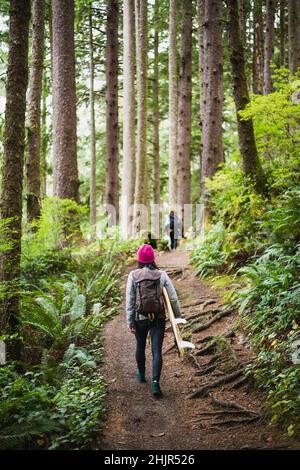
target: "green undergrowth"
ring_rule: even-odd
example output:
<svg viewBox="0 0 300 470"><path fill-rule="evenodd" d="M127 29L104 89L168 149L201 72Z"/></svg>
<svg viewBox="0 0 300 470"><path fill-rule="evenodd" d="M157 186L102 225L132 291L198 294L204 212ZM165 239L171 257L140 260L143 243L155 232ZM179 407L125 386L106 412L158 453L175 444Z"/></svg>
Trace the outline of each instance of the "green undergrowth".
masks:
<svg viewBox="0 0 300 470"><path fill-rule="evenodd" d="M136 250L136 242L126 243L116 237L112 240L106 239L65 245L63 231L57 219L57 200L46 202L36 232L24 231L20 289L21 307L20 327L18 337L22 345L21 363L9 359L10 348L16 338L8 333L0 337L6 344L8 352L8 362L0 368L0 449L85 449L91 447L101 427L107 386L101 372L103 353L101 337L104 323L119 311L120 301L119 283L126 258ZM7 241L0 246L7 250Z"/></svg>
<svg viewBox="0 0 300 470"><path fill-rule="evenodd" d="M240 312L239 323L244 328L257 355L257 361L247 368L247 373L256 380L257 386L265 393L272 422L280 424L290 436L300 433L300 325L299 318L300 296L300 174L299 170L300 146L300 104L293 102L293 94L299 87L299 80L289 81L284 71L276 77L274 93L264 96L255 96L242 114L243 118L253 117L259 153L268 182L268 193L260 196L236 168L236 155L222 167L213 179L207 181L208 198L207 207L209 211L211 225L207 228L204 239L195 240L190 259L198 274L221 292L228 306L235 307Z"/></svg>

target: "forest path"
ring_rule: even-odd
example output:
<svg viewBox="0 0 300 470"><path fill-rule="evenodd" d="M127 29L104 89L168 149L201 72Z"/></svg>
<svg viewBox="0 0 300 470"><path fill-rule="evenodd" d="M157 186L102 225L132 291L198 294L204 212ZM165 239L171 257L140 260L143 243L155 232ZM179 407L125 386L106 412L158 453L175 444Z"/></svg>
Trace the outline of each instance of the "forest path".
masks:
<svg viewBox="0 0 300 470"><path fill-rule="evenodd" d="M105 359L103 372L110 386L110 393L107 400L106 420L96 448L108 450L119 449L129 450L140 449L148 450L219 449L291 448L293 444L277 430L272 429L267 421L253 413L248 413L233 407L227 408L222 406L222 402L229 401L261 415L264 397L247 382L240 382L240 377L233 378L227 384L216 387L209 394L190 400L190 395L199 389L202 384L212 382L239 369L251 359L252 352L242 332L231 329L235 320L235 313L231 312L214 323L208 328L192 336L192 340L197 346L196 353L204 343L198 342L205 337L225 334L235 335L223 341L223 348L216 350L213 346L205 355L179 358L173 346L173 337L171 331L167 330L163 348L164 362L161 383L163 397L158 400L153 398L150 391L151 375L151 347L147 343L147 384L139 384L135 378L135 338L126 328L123 305L121 313L105 326L104 343ZM223 308L219 294L197 278L193 269L188 263L188 252L167 252L157 254L156 261L161 268L169 272L179 295L183 314L186 318L193 316L189 323L203 319L204 323ZM211 366L205 375L197 376L197 371L203 371L209 361ZM221 401L217 407L214 398ZM124 289L126 280L124 276Z"/></svg>

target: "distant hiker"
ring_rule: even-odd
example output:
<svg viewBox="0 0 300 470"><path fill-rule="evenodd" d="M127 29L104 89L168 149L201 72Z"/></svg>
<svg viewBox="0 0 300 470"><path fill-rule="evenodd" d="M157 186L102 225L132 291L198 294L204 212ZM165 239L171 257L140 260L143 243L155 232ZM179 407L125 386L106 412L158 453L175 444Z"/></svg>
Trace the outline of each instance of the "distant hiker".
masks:
<svg viewBox="0 0 300 470"><path fill-rule="evenodd" d="M136 340L136 358L137 366L136 377L142 383L146 381L145 376L145 349L148 332L150 332L153 362L152 363L152 384L151 388L153 396L158 397L162 394L159 383L161 374L162 364L162 348L165 330L165 311L162 294L163 287L166 288L172 306L176 317L181 317L178 298L172 283L166 272L159 270L155 262L155 255L152 247L148 244L143 244L138 251L137 259L139 268L131 272L128 277L126 292L126 310L127 324L130 331L135 334Z"/></svg>
<svg viewBox="0 0 300 470"><path fill-rule="evenodd" d="M171 210L169 216L169 221L168 225L167 225L170 238L170 244L171 250L176 250L177 246L178 239L180 238L179 235L180 231L179 222L178 218L174 210Z"/></svg>

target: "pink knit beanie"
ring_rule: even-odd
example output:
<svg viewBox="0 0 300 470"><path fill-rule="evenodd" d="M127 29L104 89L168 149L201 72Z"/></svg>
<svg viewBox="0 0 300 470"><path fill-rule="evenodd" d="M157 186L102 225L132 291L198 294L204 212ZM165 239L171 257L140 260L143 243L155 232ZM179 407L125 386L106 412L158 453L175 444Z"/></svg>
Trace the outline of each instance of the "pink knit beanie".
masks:
<svg viewBox="0 0 300 470"><path fill-rule="evenodd" d="M139 263L144 264L150 264L154 262L155 255L152 246L148 244L143 244L139 249L137 258Z"/></svg>

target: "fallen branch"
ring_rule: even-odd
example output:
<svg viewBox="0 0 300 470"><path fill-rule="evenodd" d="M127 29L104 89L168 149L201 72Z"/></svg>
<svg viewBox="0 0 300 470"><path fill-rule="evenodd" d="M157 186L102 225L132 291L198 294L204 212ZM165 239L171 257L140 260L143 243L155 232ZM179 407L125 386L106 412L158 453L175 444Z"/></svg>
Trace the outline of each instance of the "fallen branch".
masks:
<svg viewBox="0 0 300 470"><path fill-rule="evenodd" d="M206 329L207 329L213 324L218 321L222 318L231 314L232 313L232 309L228 309L220 312L207 322L199 326L192 330L192 333L197 333Z"/></svg>
<svg viewBox="0 0 300 470"><path fill-rule="evenodd" d="M189 398L197 398L207 396L210 390L218 387L227 383L229 383L233 381L238 377L242 375L244 369L240 369L236 371L226 375L210 383L205 384L198 390L190 395Z"/></svg>

